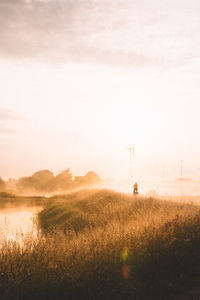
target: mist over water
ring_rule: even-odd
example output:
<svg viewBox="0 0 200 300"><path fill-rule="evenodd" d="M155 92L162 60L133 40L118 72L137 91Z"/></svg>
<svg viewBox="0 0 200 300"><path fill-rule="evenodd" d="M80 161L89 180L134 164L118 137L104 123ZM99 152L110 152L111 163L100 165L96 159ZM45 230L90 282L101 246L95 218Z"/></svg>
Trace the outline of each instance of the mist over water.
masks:
<svg viewBox="0 0 200 300"><path fill-rule="evenodd" d="M37 222L37 213L41 210L41 206L36 206L12 205L8 204L8 205L0 209L0 246L5 241L12 242L16 241L23 245L24 236L31 233L31 238L36 238L38 233ZM173 200L195 201L197 200L200 204L200 181L187 180L165 181L147 181L137 180L138 185L139 195L145 196L160 197L166 196L167 197L172 197ZM134 182L131 182L127 180L107 180L98 185L95 187L87 187L82 189L92 189L94 188L99 189L104 188L114 190L114 191L129 194L133 194L133 186ZM69 190L67 193L66 191L62 194L77 192L77 190ZM180 199L176 198L180 196Z"/></svg>
<svg viewBox="0 0 200 300"><path fill-rule="evenodd" d="M192 279L200 279L200 148L199 135L200 87L199 83L200 57L200 0L153 0L127 0L0 0L0 78L1 88L0 123L0 300L34 299L159 299L170 298L170 294L192 286Z"/></svg>

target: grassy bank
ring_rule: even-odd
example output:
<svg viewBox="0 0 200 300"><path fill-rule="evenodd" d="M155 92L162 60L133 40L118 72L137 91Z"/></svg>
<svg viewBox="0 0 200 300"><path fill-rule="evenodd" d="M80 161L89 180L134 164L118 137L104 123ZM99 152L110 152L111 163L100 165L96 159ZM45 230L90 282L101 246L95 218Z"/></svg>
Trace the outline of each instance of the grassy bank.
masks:
<svg viewBox="0 0 200 300"><path fill-rule="evenodd" d="M39 235L38 240L33 241L29 236L23 249L14 244L4 244L0 251L0 293L3 299L135 299L170 299L169 295L190 277L199 273L200 267L200 209L198 205L146 198L136 198L123 194L106 191L81 191L70 195L53 197L47 201L46 205L39 215L39 222L44 234Z"/></svg>

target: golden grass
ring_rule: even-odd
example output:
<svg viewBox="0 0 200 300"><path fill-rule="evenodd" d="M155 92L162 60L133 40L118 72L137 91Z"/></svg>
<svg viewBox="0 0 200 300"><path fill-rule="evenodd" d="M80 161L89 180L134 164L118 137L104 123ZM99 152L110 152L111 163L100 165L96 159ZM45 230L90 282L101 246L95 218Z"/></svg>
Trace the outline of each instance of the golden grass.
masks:
<svg viewBox="0 0 200 300"><path fill-rule="evenodd" d="M184 282L187 278L199 272L200 262L199 254L200 246L200 209L198 205L146 198L136 198L127 195L104 190L100 191L83 191L65 196L58 196L51 198L44 209L39 215L40 224L46 233L39 233L37 241L27 237L25 244L22 249L17 243L10 244L5 243L0 250L0 292L3 299L153 299L162 299L176 288L177 284ZM85 221L81 229L73 219L80 220L83 216Z"/></svg>

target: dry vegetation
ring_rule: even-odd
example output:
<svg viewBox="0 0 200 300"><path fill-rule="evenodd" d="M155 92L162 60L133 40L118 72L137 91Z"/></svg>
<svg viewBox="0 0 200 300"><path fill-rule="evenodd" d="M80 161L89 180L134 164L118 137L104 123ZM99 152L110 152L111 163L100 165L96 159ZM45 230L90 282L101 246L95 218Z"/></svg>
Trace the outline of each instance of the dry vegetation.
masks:
<svg viewBox="0 0 200 300"><path fill-rule="evenodd" d="M39 215L39 224L42 229L37 240L33 240L28 236L22 249L17 243L10 244L5 243L0 250L0 289L1 299L165 299L169 299L170 293L177 291L177 287L186 282L189 277L199 274L200 260L199 254L200 248L200 207L195 204L180 203L149 198L137 198L127 195L104 190L105 191L84 191L64 196L58 196L50 198Z"/></svg>

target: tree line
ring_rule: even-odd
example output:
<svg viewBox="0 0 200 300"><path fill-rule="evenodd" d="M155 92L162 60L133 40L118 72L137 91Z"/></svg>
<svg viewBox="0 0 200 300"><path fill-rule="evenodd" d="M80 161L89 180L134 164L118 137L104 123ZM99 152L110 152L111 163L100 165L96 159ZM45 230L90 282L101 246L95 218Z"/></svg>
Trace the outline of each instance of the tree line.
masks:
<svg viewBox="0 0 200 300"><path fill-rule="evenodd" d="M58 192L62 192L73 189L81 188L98 184L102 181L96 173L92 171L88 172L85 176L77 176L73 177L72 172L71 174L70 169L67 169L55 176L52 172L48 170L44 170L38 171L31 176L25 177L20 178L19 180L9 179L7 182L0 178L0 191L14 192L21 194L48 194Z"/></svg>

